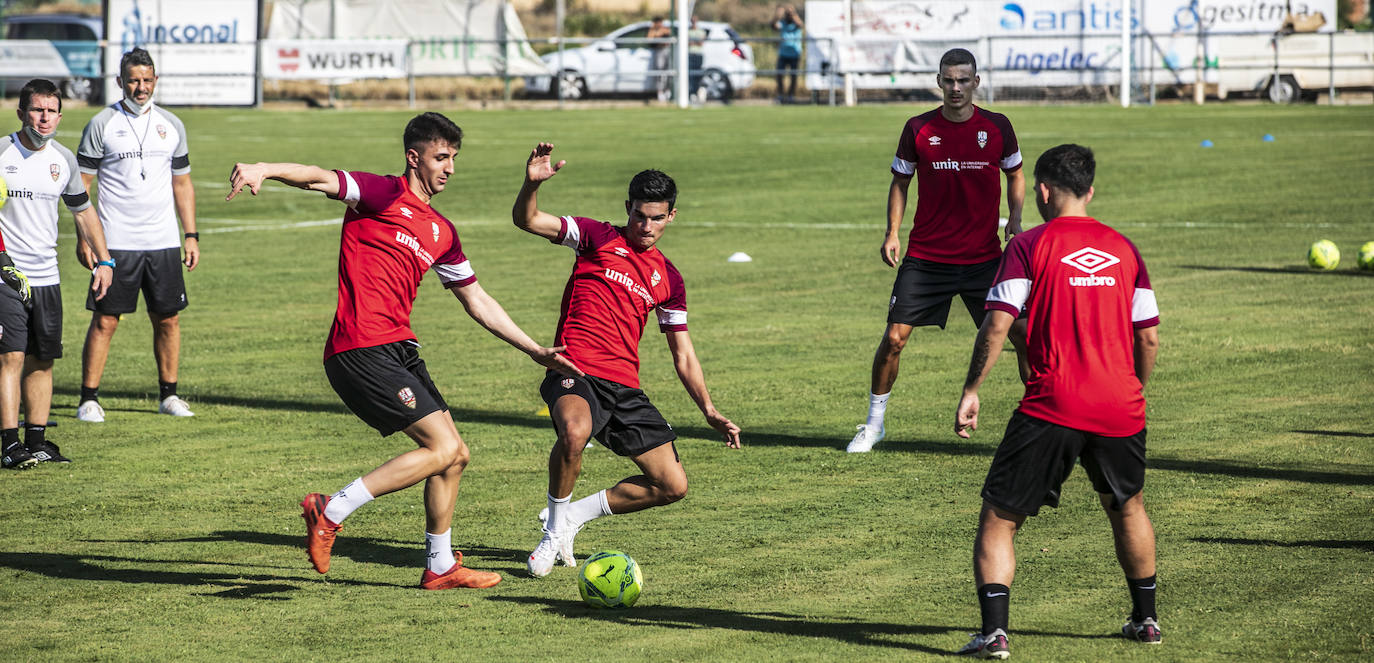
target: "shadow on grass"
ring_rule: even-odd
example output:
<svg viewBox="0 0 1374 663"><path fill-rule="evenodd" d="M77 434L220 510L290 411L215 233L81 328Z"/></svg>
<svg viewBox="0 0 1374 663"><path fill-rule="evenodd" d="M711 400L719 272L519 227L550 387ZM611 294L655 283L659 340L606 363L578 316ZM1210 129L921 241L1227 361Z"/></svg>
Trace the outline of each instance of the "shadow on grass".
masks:
<svg viewBox="0 0 1374 663"><path fill-rule="evenodd" d="M836 620L777 612L736 611L712 608L692 608L656 605L642 605L629 610L609 610L594 608L578 601L526 596L491 596L488 600L538 606L547 612L566 618L585 618L630 625L640 625L679 629L714 628L807 637L822 637L859 645L895 648L951 657L965 643L970 627ZM943 649L900 640L912 636L930 636L954 633L951 648ZM1060 633L1018 630L1013 635L1034 635L1089 639L1118 639L1117 634L1094 634Z"/></svg>
<svg viewBox="0 0 1374 663"><path fill-rule="evenodd" d="M1252 539L1213 537L1193 537L1191 541L1201 543L1211 543L1245 545L1284 547L1302 547L1358 550L1374 553L1374 540L1318 540L1282 541L1263 539Z"/></svg>
<svg viewBox="0 0 1374 663"><path fill-rule="evenodd" d="M340 533L332 552L334 558L346 558L356 562L376 564L409 569L419 569L424 563L423 541L412 542L348 536ZM251 543L289 548L299 552L301 560L305 559L304 534L281 534L234 530L220 530L207 535L166 539L108 540L81 540L85 543L157 544L164 543ZM524 561L529 551L475 546L467 547L459 546L466 560L480 559L485 561L520 562L519 570L524 571ZM270 568L294 568L290 567L265 567Z"/></svg>
<svg viewBox="0 0 1374 663"><path fill-rule="evenodd" d="M1353 269L1318 270L1296 265L1276 268L1268 267L1197 265L1180 265L1180 268L1209 271L1232 271L1258 273L1283 274L1295 274L1312 276L1347 277L1358 277L1369 278L1374 277L1374 271L1357 270Z"/></svg>
<svg viewBox="0 0 1374 663"><path fill-rule="evenodd" d="M1348 431L1312 430L1291 430L1290 432L1294 433L1340 437L1355 437L1374 438L1374 433L1368 433Z"/></svg>
<svg viewBox="0 0 1374 663"><path fill-rule="evenodd" d="M1351 485L1374 485L1374 474L1254 466L1222 461L1147 457L1147 468L1192 473L1217 474L1243 478L1262 478L1320 484Z"/></svg>
<svg viewBox="0 0 1374 663"><path fill-rule="evenodd" d="M147 566L165 564L182 566L218 563L189 560L158 560L100 555L0 552L0 567L30 572L57 579L83 580L137 584L154 584L221 587L220 591L203 592L199 595L224 598L272 600L288 600L279 594L298 590L311 581L300 578L261 574L245 574L210 572L153 570L146 568L122 568L94 563L101 562ZM373 587L396 587L399 585L352 580L332 580L331 584Z"/></svg>

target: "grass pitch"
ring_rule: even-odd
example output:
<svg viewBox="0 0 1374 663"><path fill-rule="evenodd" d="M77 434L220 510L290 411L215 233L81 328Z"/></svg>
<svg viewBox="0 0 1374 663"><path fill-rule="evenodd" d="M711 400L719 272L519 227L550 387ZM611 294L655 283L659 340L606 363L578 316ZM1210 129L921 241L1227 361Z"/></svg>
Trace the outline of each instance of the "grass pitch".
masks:
<svg viewBox="0 0 1374 663"><path fill-rule="evenodd" d="M631 553L646 572L645 596L629 611L594 610L579 602L572 569L536 581L523 576L523 558L537 541L551 426L538 412L541 369L480 329L432 278L423 287L413 315L425 358L475 456L458 502L453 539L470 566L503 572L506 581L491 590L419 591L423 519L418 488L378 499L348 520L326 578L305 561L297 501L308 491L330 492L410 445L403 436L381 439L344 409L327 385L319 359L335 302L338 203L272 183L261 196L223 203L233 160L292 160L339 168L399 172L405 112L180 111L190 133L204 263L189 277L180 386L198 416L187 421L158 416L147 315L127 315L115 338L102 390L107 424L75 422L86 282L64 238L67 356L57 362L53 437L74 464L0 475L0 613L6 617L3 660L927 660L951 654L979 624L970 564L981 480L1021 389L1006 357L984 387L982 427L968 442L953 436L952 418L975 332L956 305L948 329L915 332L888 412L888 438L871 454L850 457L842 449L865 413L870 358L881 333L893 272L879 262L889 164L902 121L926 107L878 106L844 109L799 107L452 113L467 135L456 175L435 206L455 222L481 281L535 337L550 342L572 256L508 224L529 147L549 139L569 166L540 192L544 210L621 221L626 181L641 167L660 167L679 180L679 218L660 245L686 277L693 335L718 409L744 427L744 450L724 450L676 381L665 346L651 327L642 348L644 387L677 429L693 489L682 504L593 522L577 538L579 557L610 547ZM1149 468L1146 499L1158 533L1162 647L1142 648L1114 636L1130 607L1105 520L1081 471L1067 482L1063 506L1030 520L1018 538L1019 572L1012 591L1011 642L1016 660L1341 659L1370 656L1374 556L1374 274L1353 270L1355 247L1373 238L1374 112L1367 108L1221 106L1201 108L1007 107L1029 163L1051 145L1075 141L1095 148L1100 163L1092 212L1133 238L1147 262L1162 312L1160 364L1149 385ZM627 461L589 449L577 498L631 473ZM1338 271L1313 273L1302 264L1309 243L1331 238L1345 254ZM73 147L90 112L69 108L59 140ZM734 251L750 253L753 263L726 264Z"/></svg>

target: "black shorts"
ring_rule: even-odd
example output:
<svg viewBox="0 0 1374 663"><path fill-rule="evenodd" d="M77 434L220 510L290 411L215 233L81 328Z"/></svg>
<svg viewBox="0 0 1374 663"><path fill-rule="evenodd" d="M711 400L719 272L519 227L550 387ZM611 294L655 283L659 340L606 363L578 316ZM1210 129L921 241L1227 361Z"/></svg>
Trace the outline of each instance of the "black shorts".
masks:
<svg viewBox="0 0 1374 663"><path fill-rule="evenodd" d="M1080 459L1096 493L1113 495L1111 508L1119 510L1126 500L1140 492L1144 486L1146 431L1125 437L1108 437L1091 434L1051 423L1025 414L1018 410L1013 413L991 465L982 492L983 499L994 506L1021 515L1036 515L1042 506L1058 507L1061 485L1071 473L1076 461Z"/></svg>
<svg viewBox="0 0 1374 663"><path fill-rule="evenodd" d="M619 456L635 457L676 439L676 433L652 404L642 390L593 376L569 377L549 370L540 388L540 394L552 410L558 398L571 394L581 397L588 403L592 419L592 436Z"/></svg>
<svg viewBox="0 0 1374 663"><path fill-rule="evenodd" d="M60 285L32 286L32 308L25 310L17 292L6 286L0 285L0 353L23 352L40 360L50 360L62 357L62 333L63 311Z"/></svg>
<svg viewBox="0 0 1374 663"><path fill-rule="evenodd" d="M794 71L798 69L800 61L800 56L791 56L791 57L779 55L777 59L776 68L778 71L790 69Z"/></svg>
<svg viewBox="0 0 1374 663"><path fill-rule="evenodd" d="M910 325L914 327L936 325L943 329L946 323L952 298L957 295L961 297L976 326L980 326L985 315L986 298L994 280L1000 259L965 265L939 263L908 256L901 263L894 283L889 306L888 322Z"/></svg>
<svg viewBox="0 0 1374 663"><path fill-rule="evenodd" d="M159 250L142 251L111 250L110 254L116 263L112 282L105 296L96 301L94 293L88 293L86 306L88 310L107 315L118 315L134 312L137 308L137 297L141 290L150 313L173 314L185 309L188 304L182 269L180 247Z"/></svg>
<svg viewBox="0 0 1374 663"><path fill-rule="evenodd" d="M353 413L385 437L400 431L432 413L450 409L430 377L415 345L409 342L397 342L385 345L349 350L333 355L324 361L325 372L334 390Z"/></svg>

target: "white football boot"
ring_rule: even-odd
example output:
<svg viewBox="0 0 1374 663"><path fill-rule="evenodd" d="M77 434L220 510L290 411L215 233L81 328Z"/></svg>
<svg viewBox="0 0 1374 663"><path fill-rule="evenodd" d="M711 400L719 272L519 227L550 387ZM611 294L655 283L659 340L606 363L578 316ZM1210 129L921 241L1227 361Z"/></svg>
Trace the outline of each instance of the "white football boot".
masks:
<svg viewBox="0 0 1374 663"><path fill-rule="evenodd" d="M80 421L94 423L99 423L104 422L104 411L101 405L95 400L87 400L78 405L76 418Z"/></svg>
<svg viewBox="0 0 1374 663"><path fill-rule="evenodd" d="M531 576L543 577L549 574L557 562L561 561L564 566L576 568L577 564L573 549L574 538L580 529L566 524L557 532L550 532L547 526L548 511L547 507L539 513L540 520L546 524L542 529L543 536L536 548L527 559L527 569Z"/></svg>
<svg viewBox="0 0 1374 663"><path fill-rule="evenodd" d="M868 452L880 441L885 438L885 427L879 427L876 430L866 424L857 426L858 431L851 441L848 445L846 451L850 453L863 453Z"/></svg>
<svg viewBox="0 0 1374 663"><path fill-rule="evenodd" d="M159 413L169 415L180 417L190 417L195 415L189 408L189 404L178 396L172 395L163 400L159 406Z"/></svg>

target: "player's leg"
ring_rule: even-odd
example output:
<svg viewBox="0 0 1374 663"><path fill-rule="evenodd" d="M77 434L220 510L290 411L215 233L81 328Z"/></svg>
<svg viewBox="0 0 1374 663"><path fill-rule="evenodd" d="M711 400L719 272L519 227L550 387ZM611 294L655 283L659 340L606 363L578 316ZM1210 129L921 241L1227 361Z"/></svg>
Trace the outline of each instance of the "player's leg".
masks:
<svg viewBox="0 0 1374 663"><path fill-rule="evenodd" d="M0 343L0 465L7 469L23 470L33 467L38 461L19 439L18 424L21 394L21 378L27 341L28 314L15 291L7 287L0 287Z"/></svg>
<svg viewBox="0 0 1374 663"><path fill-rule="evenodd" d="M105 296L97 301L94 292L87 290L86 309L93 313L82 350L82 379L81 394L78 401L77 420L95 423L104 421L104 412L99 402L98 390L105 369L112 338L119 324L121 315L135 311L143 274L147 267L146 252L111 250L110 255L116 262L113 277Z"/></svg>
<svg viewBox="0 0 1374 663"><path fill-rule="evenodd" d="M600 514L605 495L602 491L574 502L570 499L580 470L585 444L606 422L609 415L602 406L602 398L609 398L605 384L592 377L572 378L549 372L540 388L541 395L550 408L550 416L556 430L556 440L548 459L547 507L539 543L527 558L527 570L532 577L546 576L560 559L565 566L576 566L572 542L582 524Z"/></svg>
<svg viewBox="0 0 1374 663"><path fill-rule="evenodd" d="M159 384L159 413L183 417L193 416L188 403L177 394L181 338L179 312L188 306L179 248L173 248L164 250L147 252L148 268L145 272L141 286L153 328L153 344Z"/></svg>
<svg viewBox="0 0 1374 663"><path fill-rule="evenodd" d="M610 514L624 514L673 503L685 497L688 490L688 480L674 443L668 442L631 458L641 470L642 474L628 477L606 491L606 504Z"/></svg>
<svg viewBox="0 0 1374 663"><path fill-rule="evenodd" d="M1162 641L1155 607L1156 581L1154 529L1143 504L1146 430L1134 435L1125 437L1108 437L1092 436L1082 456L1082 464L1101 500L1112 527L1116 555L1124 574L1132 601L1132 614L1122 630L1123 636L1148 644L1156 644Z"/></svg>
<svg viewBox="0 0 1374 663"><path fill-rule="evenodd" d="M54 359L62 357L62 299L59 285L33 287L32 308L29 313L27 344L21 384L25 424L24 437L25 445L39 461L65 463L70 461L60 453L58 446L45 438L51 410Z"/></svg>

